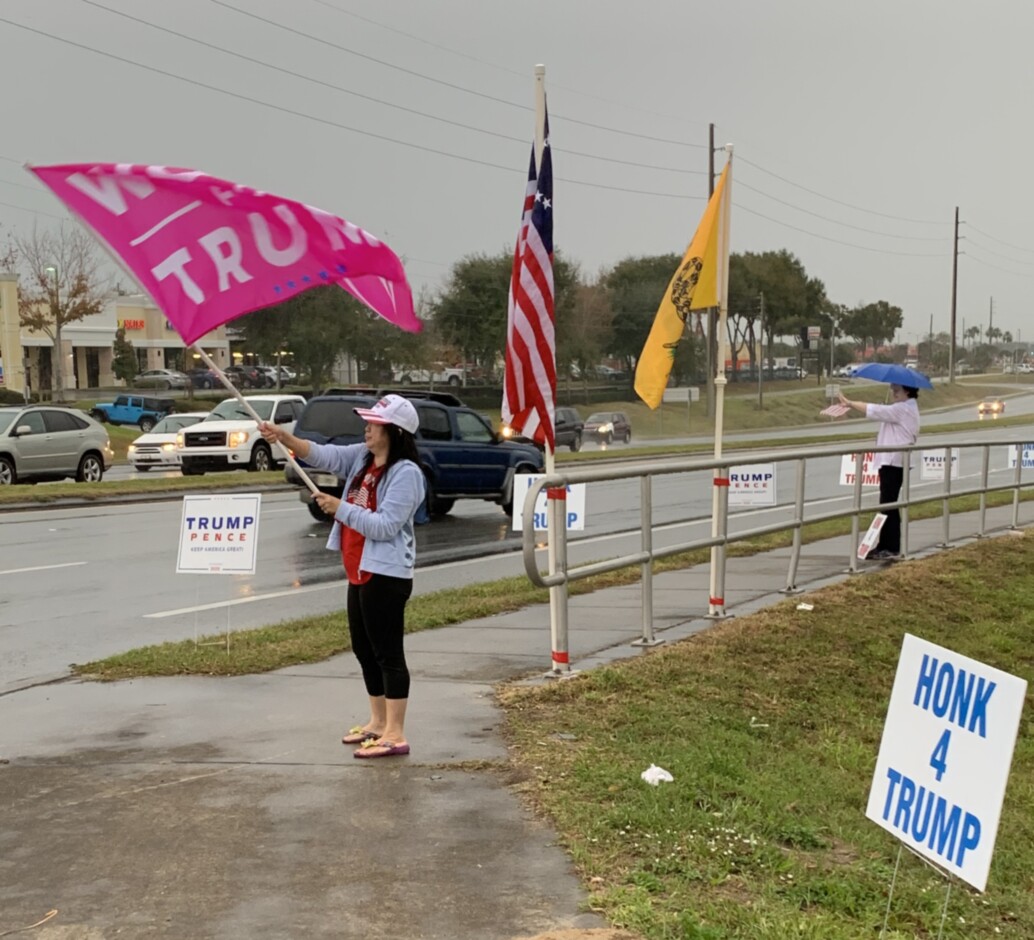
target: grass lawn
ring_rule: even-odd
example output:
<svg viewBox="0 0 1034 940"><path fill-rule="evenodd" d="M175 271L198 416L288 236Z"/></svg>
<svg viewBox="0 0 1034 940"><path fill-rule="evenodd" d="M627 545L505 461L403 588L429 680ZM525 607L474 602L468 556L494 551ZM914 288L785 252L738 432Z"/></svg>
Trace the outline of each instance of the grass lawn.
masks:
<svg viewBox="0 0 1034 940"><path fill-rule="evenodd" d="M999 538L847 581L806 596L814 611L796 611L800 596L752 616L728 620L703 634L632 660L541 687L510 686L501 692L512 755L525 796L553 820L590 893L592 909L648 938L853 940L880 936L898 843L863 816L903 633L908 632L1034 682L1034 535ZM945 938L1034 937L1034 714L1028 700L1021 725L986 896L955 882L948 907ZM943 878L905 851L893 898L888 938L936 938L945 894ZM675 782L654 788L639 779L651 762L670 770Z"/></svg>

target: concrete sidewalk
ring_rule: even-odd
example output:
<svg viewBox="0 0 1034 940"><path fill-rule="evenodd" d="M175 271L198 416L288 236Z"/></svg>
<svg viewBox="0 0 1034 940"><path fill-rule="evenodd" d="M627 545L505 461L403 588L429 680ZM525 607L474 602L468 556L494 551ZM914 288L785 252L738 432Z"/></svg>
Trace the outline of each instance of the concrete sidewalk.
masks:
<svg viewBox="0 0 1034 940"><path fill-rule="evenodd" d="M507 940L550 930L606 926L596 916L580 912L586 896L551 828L526 810L514 792L493 689L499 681L542 674L550 662L548 607L539 607L412 635L406 642L414 682L407 733L414 752L408 757L362 762L338 742L343 729L364 715L365 695L352 654L271 674L227 679L151 679L107 684L73 681L23 690L0 699L0 934L36 923L54 908L59 914L30 933L35 938L279 938L290 937ZM640 635L640 589L637 584L571 599L570 644L574 669L645 653L629 644ZM712 626L706 618L708 571L700 567L655 578L654 621L658 636L670 642ZM782 600L789 552L782 550L728 561L727 610L740 615ZM844 536L805 546L796 583L811 590L845 578L850 542ZM910 546L932 550L942 536L940 519L911 524ZM976 533L976 513L952 517L953 540ZM988 526L1006 526L1011 508L988 512ZM1021 523L1034 522L1034 505L1022 504Z"/></svg>

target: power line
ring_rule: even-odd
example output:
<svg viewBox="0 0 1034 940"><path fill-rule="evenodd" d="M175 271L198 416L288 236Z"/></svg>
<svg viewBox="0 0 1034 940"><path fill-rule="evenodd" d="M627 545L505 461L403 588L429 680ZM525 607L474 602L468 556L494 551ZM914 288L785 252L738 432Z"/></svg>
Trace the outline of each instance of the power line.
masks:
<svg viewBox="0 0 1034 940"><path fill-rule="evenodd" d="M976 233L1011 248L1024 252L1034 253L1034 249L1025 248L997 238L977 228L968 222L963 222L967 225Z"/></svg>
<svg viewBox="0 0 1034 940"><path fill-rule="evenodd" d="M940 220L936 221L931 220L915 219L885 213L855 205L824 194L804 186L765 168L741 156L737 153L736 158L738 162L742 162L787 184L818 197L854 210L894 220L915 224L942 225L947 223Z"/></svg>
<svg viewBox="0 0 1034 940"><path fill-rule="evenodd" d="M341 15L348 16L387 31L479 64L526 80L528 76L526 72L498 64L424 38L335 5L327 0L310 0ZM684 120L684 116L655 111L630 105L560 84L552 84L552 87L568 91L590 99L642 113L671 120ZM706 149L708 145L685 143L684 146Z"/></svg>
<svg viewBox="0 0 1034 940"><path fill-rule="evenodd" d="M917 241L942 241L946 242L951 240L949 236L933 237L898 235L865 228L825 216L771 195L744 182L737 178L735 185L742 187L795 210L822 220L862 232L888 238Z"/></svg>
<svg viewBox="0 0 1034 940"><path fill-rule="evenodd" d="M224 0L209 0L209 2L278 29L412 76L426 81L481 98L526 111L533 111L533 107L472 89L418 72L355 50L318 36L313 35L232 5ZM652 136L589 122L555 113L553 117L567 122L634 138L685 147L707 149L705 145L693 144L683 141Z"/></svg>
<svg viewBox="0 0 1034 940"><path fill-rule="evenodd" d="M336 128L423 152L503 171L512 176L519 171L513 167L497 164L465 155L454 153L357 128L315 115L309 114L216 86L112 53L14 21L0 16L0 22L46 38L169 78L253 104ZM625 193L697 201L706 197L600 184L558 176L556 180L574 185Z"/></svg>
<svg viewBox="0 0 1034 940"><path fill-rule="evenodd" d="M1023 272L1018 272L990 263L967 251L964 253L960 253L960 256L969 259L982 266L1006 273L1019 278L1028 279L1034 278L1034 274Z"/></svg>
<svg viewBox="0 0 1034 940"><path fill-rule="evenodd" d="M776 224L813 237L826 241L860 250L877 253L909 257L945 258L945 254L935 253L922 253L895 251L869 247L818 234L771 217L738 203L733 202L736 208Z"/></svg>
<svg viewBox="0 0 1034 940"><path fill-rule="evenodd" d="M1034 261L1028 260L1023 260L1007 256L976 241L969 237L966 240L967 246L973 246L994 256L1018 265L1034 267Z"/></svg>
<svg viewBox="0 0 1034 940"><path fill-rule="evenodd" d="M235 58L336 91L393 109L459 128L512 142L525 143L526 138L509 135L468 124L395 103L270 63L258 58L223 47L105 5L94 0L80 0L80 2L147 27ZM707 171L673 167L668 167L614 158L557 147L558 152L604 162L649 169L693 175L704 175Z"/></svg>
<svg viewBox="0 0 1034 940"><path fill-rule="evenodd" d="M56 219L60 221L68 221L68 218L64 216L59 216L52 213L43 211L5 202L0 202L0 206L33 214L45 216Z"/></svg>

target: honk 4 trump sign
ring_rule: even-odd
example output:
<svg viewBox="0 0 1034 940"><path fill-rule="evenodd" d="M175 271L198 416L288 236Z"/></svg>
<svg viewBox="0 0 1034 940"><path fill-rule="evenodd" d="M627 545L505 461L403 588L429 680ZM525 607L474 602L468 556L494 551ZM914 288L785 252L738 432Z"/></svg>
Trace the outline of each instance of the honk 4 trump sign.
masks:
<svg viewBox="0 0 1034 940"><path fill-rule="evenodd" d="M865 815L919 854L983 892L986 885L1027 684L1024 680L908 634L904 639Z"/></svg>
<svg viewBox="0 0 1034 940"><path fill-rule="evenodd" d="M238 495L184 496L177 566L177 573L229 574L255 573L261 496L257 494Z"/></svg>

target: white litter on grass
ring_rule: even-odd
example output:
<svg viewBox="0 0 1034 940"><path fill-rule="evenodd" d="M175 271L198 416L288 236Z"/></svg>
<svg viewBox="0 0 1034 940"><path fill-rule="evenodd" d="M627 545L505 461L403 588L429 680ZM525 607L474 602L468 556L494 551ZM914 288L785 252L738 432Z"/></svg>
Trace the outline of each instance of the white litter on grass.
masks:
<svg viewBox="0 0 1034 940"><path fill-rule="evenodd" d="M662 782L673 782L674 778L668 771L651 763L649 768L641 773L641 778L650 785L657 786Z"/></svg>
<svg viewBox="0 0 1034 940"><path fill-rule="evenodd" d="M770 726L766 723L762 723L757 720L756 716L752 716L750 720L749 727L752 728L767 728Z"/></svg>
<svg viewBox="0 0 1034 940"><path fill-rule="evenodd" d="M814 605L806 602L802 602L797 605L796 609L803 611L811 611L814 609Z"/></svg>

